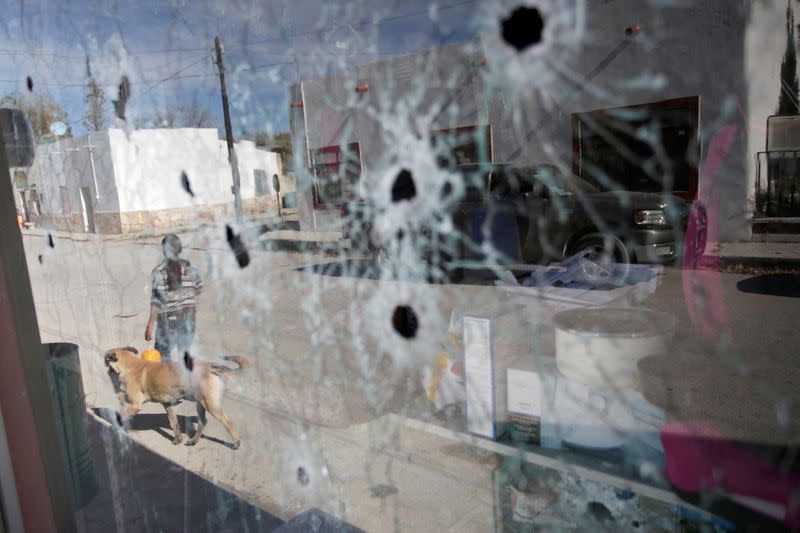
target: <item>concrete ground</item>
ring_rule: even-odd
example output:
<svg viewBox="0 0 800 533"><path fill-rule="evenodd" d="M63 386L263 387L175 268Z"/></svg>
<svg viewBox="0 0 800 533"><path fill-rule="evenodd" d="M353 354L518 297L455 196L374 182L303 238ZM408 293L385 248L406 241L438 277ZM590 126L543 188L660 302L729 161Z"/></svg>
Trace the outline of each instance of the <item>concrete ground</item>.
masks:
<svg viewBox="0 0 800 533"><path fill-rule="evenodd" d="M510 304L507 293L489 285L435 285L375 281L352 276L297 271L308 264L326 265L336 259L324 255L250 250L250 266L240 270L221 230L184 236L185 256L199 268L207 284L199 309L196 356L210 358L226 353L239 353L252 359L254 369L231 381L225 407L242 432L242 448L234 452L220 423L211 420L204 439L194 448L171 445L162 407L150 404L127 435L160 456L228 490L283 521L317 506L367 531L407 530L486 531L493 527L495 494L492 477L502 450L436 430L445 424L432 417L419 384L419 368L434 358L453 308L471 311ZM783 445L798 442L800 418L795 411L800 403L800 334L796 329L797 278L778 279L710 271L688 272L668 267L656 292L643 305L674 315L678 323L677 354L703 368L693 380L681 375L690 401L669 414L672 418L711 417L732 436L751 442ZM28 235L25 244L42 340L78 342L88 406L98 409L117 409L116 397L102 363L102 353L110 347L128 345L145 348L143 336L148 307L149 272L161 258L157 239L55 239L51 248L45 236ZM395 339L382 320L402 303L419 303L419 334L411 341ZM180 404L178 412L188 420L194 415L193 401ZM528 336L527 331L510 331L510 341ZM649 495L670 501L669 492L650 491ZM318 267L317 272L341 273L342 268ZM625 486L624 480L602 479ZM511 349L526 351L524 343Z"/></svg>

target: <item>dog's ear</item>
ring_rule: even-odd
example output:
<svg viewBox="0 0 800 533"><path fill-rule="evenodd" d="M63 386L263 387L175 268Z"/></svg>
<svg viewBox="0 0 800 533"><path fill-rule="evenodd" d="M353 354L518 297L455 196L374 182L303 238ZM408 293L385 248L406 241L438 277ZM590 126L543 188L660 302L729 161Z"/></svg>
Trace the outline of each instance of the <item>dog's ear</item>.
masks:
<svg viewBox="0 0 800 533"><path fill-rule="evenodd" d="M137 349L133 347L128 346L126 347L119 348L122 350L131 352L135 354L138 354L138 350Z"/></svg>
<svg viewBox="0 0 800 533"><path fill-rule="evenodd" d="M105 359L108 360L116 361L118 358L117 349L112 349L107 351L104 355Z"/></svg>

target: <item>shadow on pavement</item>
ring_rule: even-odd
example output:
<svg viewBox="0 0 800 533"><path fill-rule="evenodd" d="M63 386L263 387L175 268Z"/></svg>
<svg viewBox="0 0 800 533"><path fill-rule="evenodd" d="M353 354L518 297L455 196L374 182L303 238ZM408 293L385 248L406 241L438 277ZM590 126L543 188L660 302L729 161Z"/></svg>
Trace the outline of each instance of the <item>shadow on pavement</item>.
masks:
<svg viewBox="0 0 800 533"><path fill-rule="evenodd" d="M166 459L135 442L118 429L105 425L89 415L87 427L90 441L90 452L99 491L77 514L79 531L169 531L218 532L273 531L283 524L282 520ZM138 427L159 428L155 414L152 420L145 418Z"/></svg>
<svg viewBox="0 0 800 533"><path fill-rule="evenodd" d="M172 442L173 436L166 413L162 414L138 414L129 421L129 429L135 431L145 431L149 430L154 431L166 439ZM186 439L192 436L196 427L197 417L193 416L177 415L178 422ZM104 419L110 423L115 424L115 416L106 409L93 408L93 410L97 416ZM204 434L201 439L213 442L230 448L232 443L210 436Z"/></svg>
<svg viewBox="0 0 800 533"><path fill-rule="evenodd" d="M796 298L800 298L800 275L794 274L768 274L748 278L737 282L737 289L742 292L746 293L759 294L771 296L780 296Z"/></svg>

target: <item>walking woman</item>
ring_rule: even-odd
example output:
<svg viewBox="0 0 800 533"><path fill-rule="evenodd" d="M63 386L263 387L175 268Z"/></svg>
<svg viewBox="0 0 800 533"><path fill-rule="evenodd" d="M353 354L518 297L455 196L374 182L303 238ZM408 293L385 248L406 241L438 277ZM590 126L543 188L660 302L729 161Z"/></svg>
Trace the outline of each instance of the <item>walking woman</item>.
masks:
<svg viewBox="0 0 800 533"><path fill-rule="evenodd" d="M151 273L151 310L145 333L145 340L149 342L155 338L155 347L161 354L162 361L170 362L172 349L177 347L179 359L191 348L196 327L196 298L202 291L202 281L197 270L187 260L179 258L182 248L180 239L175 234L167 234L162 241L162 249L165 259Z"/></svg>

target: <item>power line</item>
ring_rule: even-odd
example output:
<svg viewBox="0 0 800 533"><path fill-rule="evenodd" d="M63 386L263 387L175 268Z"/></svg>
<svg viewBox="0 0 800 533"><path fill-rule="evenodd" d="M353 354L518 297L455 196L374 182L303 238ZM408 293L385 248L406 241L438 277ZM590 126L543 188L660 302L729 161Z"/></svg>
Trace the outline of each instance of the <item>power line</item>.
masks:
<svg viewBox="0 0 800 533"><path fill-rule="evenodd" d="M173 7L174 10L177 15L183 23L184 25L192 35L192 36L197 37L195 33L189 25L187 21L181 12L179 7L176 3Z"/></svg>
<svg viewBox="0 0 800 533"><path fill-rule="evenodd" d="M154 79L143 79L138 81L138 83L153 84L157 85L170 80L215 77L219 74L213 72L198 74L190 74L178 75L179 73L189 69L205 58L205 55L194 62L169 75L164 78ZM88 82L76 82L38 82L36 86L59 87L86 87ZM293 65L294 63L290 61L285 61L246 67L244 71L251 71L285 65ZM25 82L24 80L6 79L0 79L0 83L11 83L16 84Z"/></svg>
<svg viewBox="0 0 800 533"><path fill-rule="evenodd" d="M254 41L245 44L228 47L232 49L243 48L265 44L278 43L284 42L289 38L317 34L323 31L327 32L350 27L370 25L380 25L384 23L425 14L428 10L419 10L413 12L387 17L376 20L364 20L355 23L336 26L329 28L309 30L302 32L287 34L282 37L276 37L262 40ZM476 0L463 0L463 1L448 5L439 7L439 11L443 11L460 7L474 3Z"/></svg>
<svg viewBox="0 0 800 533"><path fill-rule="evenodd" d="M379 25L385 23L426 14L428 10L420 10L392 16L376 20L364 20L350 24L346 24L329 28L322 28L287 34L282 37L274 37L225 47L230 50L246 48L265 44L285 42L287 38L304 36L346 28L352 26ZM58 50L38 49L37 50L0 49L0 55L22 54L58 57L64 59L74 59L85 60L87 56L62 54ZM153 54L207 51L208 47L192 47L187 48L146 49L140 50L125 50L130 55L146 55ZM439 11L444 11L475 3L476 0L463 0L463 1L439 7ZM176 12L192 34L195 35L180 12L176 7Z"/></svg>

